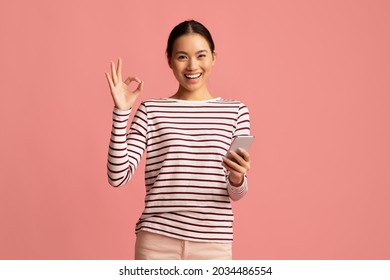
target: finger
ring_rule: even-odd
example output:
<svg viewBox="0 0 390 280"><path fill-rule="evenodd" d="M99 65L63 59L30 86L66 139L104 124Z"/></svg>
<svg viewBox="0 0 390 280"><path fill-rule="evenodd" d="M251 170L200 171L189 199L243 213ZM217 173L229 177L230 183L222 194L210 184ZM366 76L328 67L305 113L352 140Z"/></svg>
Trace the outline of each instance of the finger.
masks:
<svg viewBox="0 0 390 280"><path fill-rule="evenodd" d="M130 77L127 78L124 82L124 83L128 85L133 81L138 82L136 83L141 83L141 80L139 78L130 76Z"/></svg>
<svg viewBox="0 0 390 280"><path fill-rule="evenodd" d="M239 172L244 173L245 173L250 170L250 162L247 162L236 153L232 152L234 153L234 155L230 152L229 152L234 159L235 160L228 158L225 157L225 160L224 160L230 167Z"/></svg>
<svg viewBox="0 0 390 280"><path fill-rule="evenodd" d="M241 173L243 174L246 173L247 169L245 166L242 166L231 160L229 158L223 157L223 162L225 165L227 170Z"/></svg>
<svg viewBox="0 0 390 280"><path fill-rule="evenodd" d="M111 91L111 93L114 87L113 81L112 80L110 76L106 71L105 73L106 77Z"/></svg>
<svg viewBox="0 0 390 280"><path fill-rule="evenodd" d="M118 60L117 73L117 77L119 82L123 81L122 80L122 61L120 57Z"/></svg>
<svg viewBox="0 0 390 280"><path fill-rule="evenodd" d="M249 152L242 148L237 149L239 150L240 154L246 162L250 162L250 156Z"/></svg>
<svg viewBox="0 0 390 280"><path fill-rule="evenodd" d="M128 85L133 81L137 82L138 84L137 88L131 93L137 93L143 90L143 83L144 85L143 81L142 81L137 77L129 77L123 82Z"/></svg>
<svg viewBox="0 0 390 280"><path fill-rule="evenodd" d="M234 172L237 170L234 169L224 162L222 163L223 167L225 167L226 170L230 172Z"/></svg>
<svg viewBox="0 0 390 280"><path fill-rule="evenodd" d="M231 157L240 165L243 166L241 165L245 165L246 162L240 155L233 151L228 151L228 153L230 156Z"/></svg>
<svg viewBox="0 0 390 280"><path fill-rule="evenodd" d="M111 74L114 86L115 85L119 84L118 83L117 75L114 62L111 61Z"/></svg>
<svg viewBox="0 0 390 280"><path fill-rule="evenodd" d="M230 179L232 175L234 177L239 177L243 175L245 175L245 173L239 172L225 165L224 165L226 169L228 172Z"/></svg>
<svg viewBox="0 0 390 280"><path fill-rule="evenodd" d="M138 86L135 92L139 92L143 90L144 83L145 82L141 81Z"/></svg>
<svg viewBox="0 0 390 280"><path fill-rule="evenodd" d="M232 169L232 168L225 163L223 161L222 166L229 172L235 171Z"/></svg>

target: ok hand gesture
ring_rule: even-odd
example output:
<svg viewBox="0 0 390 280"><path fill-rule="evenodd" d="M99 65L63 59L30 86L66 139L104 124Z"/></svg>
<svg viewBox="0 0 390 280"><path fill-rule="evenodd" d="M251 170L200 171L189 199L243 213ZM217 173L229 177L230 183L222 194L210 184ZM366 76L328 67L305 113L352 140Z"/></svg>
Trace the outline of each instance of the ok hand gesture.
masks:
<svg viewBox="0 0 390 280"><path fill-rule="evenodd" d="M144 83L137 77L129 77L124 81L122 81L122 61L119 57L117 66L116 68L114 62L111 62L111 76L106 71L105 73L108 81L115 107L121 110L128 110L132 108L140 92L142 91ZM130 91L128 85L133 81L138 83L138 87L134 91Z"/></svg>

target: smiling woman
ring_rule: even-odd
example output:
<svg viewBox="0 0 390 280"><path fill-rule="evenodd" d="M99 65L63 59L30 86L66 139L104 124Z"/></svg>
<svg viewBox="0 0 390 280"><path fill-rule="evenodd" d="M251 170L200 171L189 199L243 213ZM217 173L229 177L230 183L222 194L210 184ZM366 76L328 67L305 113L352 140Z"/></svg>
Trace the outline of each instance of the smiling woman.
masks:
<svg viewBox="0 0 390 280"><path fill-rule="evenodd" d="M229 152L232 160L225 157L232 141L237 136L250 134L249 111L242 102L212 96L208 89L207 80L215 63L214 43L208 30L200 23L192 20L183 22L173 29L168 39L167 54L168 63L179 84L177 92L171 97L143 101L136 112L128 132L127 127L130 112L143 86L143 81L136 77L129 77L122 81L122 62L120 58L117 66L111 62L111 74L106 75L114 102L112 131L107 166L109 183L116 187L126 184L132 177L144 152L147 151L145 174L145 185L146 189L145 208L136 226L137 236L135 250L135 259L232 259L233 213L230 200L239 200L247 193L246 173L250 168L250 157L248 152L241 148L240 155L233 151ZM132 93L127 86L133 81L139 85Z"/></svg>
<svg viewBox="0 0 390 280"><path fill-rule="evenodd" d="M207 88L206 83L215 61L215 47L214 42L210 33L203 25L195 21L186 21L174 27L168 39L167 54L168 63L179 83L179 89L173 97L179 99L186 99L190 98L194 100L203 100L212 98Z"/></svg>
<svg viewBox="0 0 390 280"><path fill-rule="evenodd" d="M215 53L209 48L208 43L205 38L197 34L188 34L180 37L176 40L173 49L173 53L172 57L168 58L169 65L173 71L174 74L179 83L179 88L177 92L173 97L179 99L186 99L190 98L194 100L205 100L213 98L209 91L208 91L206 82L210 74L215 62Z"/></svg>

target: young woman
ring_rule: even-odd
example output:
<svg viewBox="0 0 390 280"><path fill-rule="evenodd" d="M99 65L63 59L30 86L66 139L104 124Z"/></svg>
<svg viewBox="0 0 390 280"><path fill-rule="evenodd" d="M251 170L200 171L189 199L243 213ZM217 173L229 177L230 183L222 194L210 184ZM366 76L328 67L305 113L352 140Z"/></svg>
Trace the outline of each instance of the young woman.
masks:
<svg viewBox="0 0 390 280"><path fill-rule="evenodd" d="M111 74L106 75L114 102L112 131L107 165L109 183L116 187L126 184L132 177L145 150L147 154L145 172L145 183L146 187L145 208L136 226L135 259L232 259L233 215L230 200L238 200L246 194L247 190L246 172L250 169L250 154L241 148L239 153L229 152L234 161L225 157L233 138L237 136L250 134L249 114L246 106L238 101L216 98L208 91L207 80L216 61L213 40L208 30L200 23L192 20L180 23L170 33L166 52L169 66L178 82L178 89L174 95L168 98L155 99L143 101L136 112L129 130L127 131L129 115L135 102L143 88L143 81L136 77L122 78L122 60L118 59L118 64L111 63ZM139 83L135 91L130 91L128 86L132 82Z"/></svg>

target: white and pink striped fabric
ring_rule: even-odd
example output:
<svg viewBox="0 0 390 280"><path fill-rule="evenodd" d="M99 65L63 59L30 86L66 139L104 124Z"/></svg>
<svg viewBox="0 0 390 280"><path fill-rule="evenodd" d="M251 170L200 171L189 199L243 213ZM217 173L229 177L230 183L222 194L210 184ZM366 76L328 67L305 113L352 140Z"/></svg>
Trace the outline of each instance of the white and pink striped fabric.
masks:
<svg viewBox="0 0 390 280"><path fill-rule="evenodd" d="M136 226L136 232L143 230L185 240L205 242L231 242L233 238L233 215L230 199L239 200L247 193L247 177L240 187L230 186L226 172L222 165L222 156L226 154L234 137L238 135L250 135L249 111L242 102L219 98L203 101L190 101L165 98L145 101L141 103L127 132L128 121L131 110L124 111L114 108L112 129L107 166L109 183L115 187L124 185L130 180L136 169L144 152L147 152L145 172L145 183L146 189L145 208Z"/></svg>

